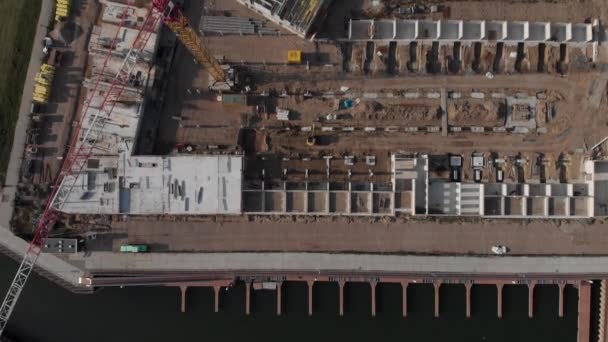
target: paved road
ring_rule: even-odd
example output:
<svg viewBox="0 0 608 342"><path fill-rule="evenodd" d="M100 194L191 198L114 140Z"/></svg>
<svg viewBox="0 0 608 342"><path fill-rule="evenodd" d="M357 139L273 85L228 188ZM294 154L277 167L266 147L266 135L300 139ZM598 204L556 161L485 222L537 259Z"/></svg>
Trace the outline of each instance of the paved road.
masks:
<svg viewBox="0 0 608 342"><path fill-rule="evenodd" d="M114 224L114 233L125 233L124 237L117 238L114 242L114 248L123 243L146 243L152 245L156 252L191 252L195 251L220 252L305 252L342 252L454 254L458 255L491 253L491 246L501 244L509 247L512 254L523 255L608 255L608 225L600 222L590 224L574 221L559 222L551 221L495 220L450 222L446 219L437 222L412 220L408 221L386 219L381 222L352 222L347 218L321 218L299 219L298 223L285 219L279 222L268 219L252 222L238 218L227 218L225 222L149 222L136 221L118 222ZM167 231L167 225L171 225L171 229Z"/></svg>
<svg viewBox="0 0 608 342"><path fill-rule="evenodd" d="M522 274L526 273L558 275L594 274L608 275L608 257L478 257L456 256L415 256L356 254L302 253L233 253L129 254L108 253L100 252L86 257L78 256L73 260L84 260L87 269L98 270L138 271L221 271L234 270L327 271L341 271L364 272L372 271L414 273L472 274L481 275L512 274Z"/></svg>

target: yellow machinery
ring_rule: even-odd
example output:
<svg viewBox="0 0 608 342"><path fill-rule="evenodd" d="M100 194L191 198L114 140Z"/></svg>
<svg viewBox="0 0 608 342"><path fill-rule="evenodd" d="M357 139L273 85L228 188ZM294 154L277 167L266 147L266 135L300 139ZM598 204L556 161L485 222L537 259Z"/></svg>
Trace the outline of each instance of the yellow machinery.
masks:
<svg viewBox="0 0 608 342"><path fill-rule="evenodd" d="M40 72L36 74L35 81L33 96L33 101L40 103L45 103L49 101L52 83L55 71L55 67L51 65L47 64L43 64L40 69Z"/></svg>
<svg viewBox="0 0 608 342"><path fill-rule="evenodd" d="M71 4L71 0L57 0L56 3L55 16L55 20L58 21L64 19L68 17L70 13Z"/></svg>
<svg viewBox="0 0 608 342"><path fill-rule="evenodd" d="M315 125L313 124L312 130L310 134L307 138L306 141L306 145L311 147L316 145L317 141L317 137L315 134Z"/></svg>
<svg viewBox="0 0 608 342"><path fill-rule="evenodd" d="M289 50L287 56L287 60L288 64L301 64L301 50Z"/></svg>

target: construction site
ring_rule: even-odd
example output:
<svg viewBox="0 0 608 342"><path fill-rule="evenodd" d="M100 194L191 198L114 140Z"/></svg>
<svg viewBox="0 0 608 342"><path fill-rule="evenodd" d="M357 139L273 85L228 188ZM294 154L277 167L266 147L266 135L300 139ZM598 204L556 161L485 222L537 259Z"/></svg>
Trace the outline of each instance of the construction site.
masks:
<svg viewBox="0 0 608 342"><path fill-rule="evenodd" d="M600 39L604 34L597 19L565 22L454 20L444 6L430 10L426 19L395 15L399 10L372 2L359 8L360 15L343 21L342 31L323 25L329 13L343 13L349 5L328 1L296 2L283 1L240 3L233 1L180 6L190 21L180 43L168 27L144 19L148 8L103 1L91 32L85 76L75 119L83 118L76 141L90 140L90 157L74 172L67 173L56 201L67 227L129 220L129 216L158 216L175 221L174 215L245 215L312 216L335 215L362 216L434 215L521 218L587 218L606 215L603 155L608 128L601 107L606 101L606 76L600 73L605 55ZM44 158L46 134L69 134L47 114L34 115L23 175L29 189L43 189L58 171L65 147L55 146L57 158ZM121 91L110 99L106 95L136 43L141 50ZM19 207L13 220L32 223L36 205ZM29 194L20 200L36 203ZM373 11L373 19L358 18ZM108 116L97 119L101 110Z"/></svg>
<svg viewBox="0 0 608 342"><path fill-rule="evenodd" d="M606 9L596 2L575 9L566 3L529 5L546 14L539 17L467 1L421 4L393 1L286 0L250 1L96 1L79 7L65 0L56 3L56 23L44 40L45 56L36 80L11 224L12 233L32 240L35 254L46 250L71 260L81 253L256 251L349 251L448 254L492 254L491 245L509 242L509 250L517 254L597 254L601 246L570 245L560 236L546 249L529 247L526 234L502 234L474 241L455 232L467 223L475 230L489 224L515 231L520 225L534 224L540 237L557 226L574 224L601 227L608 212L608 95ZM336 227L327 238L304 232L305 225ZM385 244L373 244L374 228L392 227ZM390 235L419 228L414 238L392 244ZM454 239L423 241L424 234L437 234L448 228ZM45 242L48 237L66 239L70 247ZM281 229L283 239L267 238Z"/></svg>
<svg viewBox="0 0 608 342"><path fill-rule="evenodd" d="M14 200L2 199L11 205L10 229L0 229L0 238L12 254L23 241L9 242L17 236L25 239L29 247L0 312L0 333L39 255L45 268L71 286L84 290L109 284L180 285L184 297L187 286L174 279L178 272L216 272L221 278L205 278L206 285L231 284L231 278L253 282L267 270L279 280L283 271L304 272L310 289L323 269L335 270L345 278L324 274L328 281L345 281L354 269L365 271L364 281L426 282L426 272L462 273L494 284L495 254L515 256L498 265L501 285L530 272L543 277L559 276L589 293L588 276L605 277L587 258L573 271L579 256L605 256L608 174L608 8L602 1L589 0L579 7L567 1L525 3L486 1L292 0L138 1L106 0L78 2L59 0L54 5L55 22L43 40L44 56L36 75ZM397 263L394 270L375 268L384 256L341 257L333 267L294 252L396 254L466 259L475 254L477 266L461 265L460 271L439 263ZM558 256L577 260L560 264L561 260L513 262L518 257ZM252 272L231 274L233 268ZM279 255L281 262L264 262Z"/></svg>

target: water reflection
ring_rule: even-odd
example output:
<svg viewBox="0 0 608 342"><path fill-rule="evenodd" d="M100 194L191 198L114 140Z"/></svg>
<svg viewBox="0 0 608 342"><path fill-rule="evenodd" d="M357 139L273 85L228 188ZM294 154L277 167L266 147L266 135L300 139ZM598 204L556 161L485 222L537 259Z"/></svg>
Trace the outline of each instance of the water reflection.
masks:
<svg viewBox="0 0 608 342"><path fill-rule="evenodd" d="M314 316L308 317L308 292L306 282L284 282L282 316L276 317L276 293L272 291L251 291L251 316L245 316L245 287L243 282L220 294L220 313L215 314L213 289L207 288L190 288L187 293L187 313L180 313L180 291L175 288L107 288L94 295L73 295L35 275L28 284L7 330L9 336L21 341L179 341L188 339L233 341L241 339L272 341L350 340L355 341L382 341L393 340L434 341L442 339L453 341L576 341L577 309L577 290L571 286L565 288L565 318L558 318L558 287L553 285L537 285L535 292L534 319L528 319L528 291L526 286L516 285L505 286L503 292L504 319L497 319L497 291L494 285L473 285L471 292L471 319L465 317L465 287L461 285L441 285L440 290L440 318L434 318L434 287L429 284L410 284L408 291L408 318L402 318L402 290L399 284L379 284L376 289L377 317L371 318L371 297L369 283L347 283L344 289L345 317L339 317L339 286L335 283L319 282L314 285ZM5 257L0 257L0 289L6 290L14 273L16 264Z"/></svg>

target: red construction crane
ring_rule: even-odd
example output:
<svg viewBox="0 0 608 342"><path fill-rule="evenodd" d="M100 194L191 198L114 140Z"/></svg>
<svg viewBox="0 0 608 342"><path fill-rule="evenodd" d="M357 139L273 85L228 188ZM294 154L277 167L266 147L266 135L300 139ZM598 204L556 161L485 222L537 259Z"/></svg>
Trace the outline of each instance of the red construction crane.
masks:
<svg viewBox="0 0 608 342"><path fill-rule="evenodd" d="M9 318L39 256L50 231L56 222L65 201L76 184L79 175L85 166L104 130L106 119L110 117L117 101L128 83L134 67L143 54L145 46L160 21L164 22L193 55L197 62L203 65L211 76L210 88L220 90L232 90L239 84L235 69L220 65L203 46L201 40L177 6L171 0L154 0L132 45L123 61L121 67L109 86L105 91L97 112L93 116L89 127L80 135L84 120L92 101L100 86L101 78L115 46L111 46L93 88L84 104L84 109L74 131L59 173L52 187L51 192L36 228L34 236L29 245L15 277L0 308L0 337L6 326ZM125 24L124 19L129 16L124 15L114 38L116 40L121 29ZM125 13L130 7L126 7Z"/></svg>

